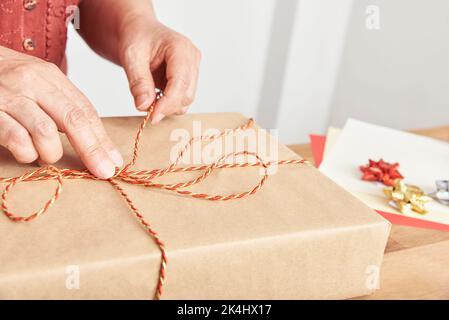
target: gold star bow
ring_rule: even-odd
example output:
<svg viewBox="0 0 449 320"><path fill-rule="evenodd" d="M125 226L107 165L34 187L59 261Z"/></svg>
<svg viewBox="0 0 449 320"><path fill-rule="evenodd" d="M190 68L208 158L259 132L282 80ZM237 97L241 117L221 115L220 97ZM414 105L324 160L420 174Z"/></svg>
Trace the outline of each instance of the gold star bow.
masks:
<svg viewBox="0 0 449 320"><path fill-rule="evenodd" d="M426 196L423 190L417 186L406 184L401 180L397 179L391 187L384 188L383 191L390 201L389 204L397 209L403 213L409 212L411 210L421 214L428 213L424 205L433 199L427 196Z"/></svg>

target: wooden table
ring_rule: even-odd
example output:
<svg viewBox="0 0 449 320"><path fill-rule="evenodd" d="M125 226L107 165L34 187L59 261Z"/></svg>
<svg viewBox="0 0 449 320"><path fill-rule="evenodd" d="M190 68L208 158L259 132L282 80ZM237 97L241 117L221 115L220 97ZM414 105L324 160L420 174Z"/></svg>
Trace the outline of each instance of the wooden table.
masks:
<svg viewBox="0 0 449 320"><path fill-rule="evenodd" d="M381 271L381 288L374 294L359 299L449 299L449 232L407 227L398 225L393 225L387 246ZM413 131L416 133L449 141L449 126ZM312 160L312 152L309 144L289 146L290 148L308 160Z"/></svg>

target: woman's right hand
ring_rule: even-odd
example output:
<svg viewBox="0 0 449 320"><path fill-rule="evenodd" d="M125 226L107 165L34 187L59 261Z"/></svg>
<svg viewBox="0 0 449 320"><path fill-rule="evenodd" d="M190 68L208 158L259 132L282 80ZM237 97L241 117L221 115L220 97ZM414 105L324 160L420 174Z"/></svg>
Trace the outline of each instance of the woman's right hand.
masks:
<svg viewBox="0 0 449 320"><path fill-rule="evenodd" d="M74 149L90 172L96 176L104 179L112 177L116 167L122 166L123 160L119 152L107 135L100 119L95 109L85 96L73 85L57 66L39 59L0 46L0 144L8 149L19 163L31 163L38 159L44 163L51 164L57 161L62 157L63 151L58 129L66 134Z"/></svg>

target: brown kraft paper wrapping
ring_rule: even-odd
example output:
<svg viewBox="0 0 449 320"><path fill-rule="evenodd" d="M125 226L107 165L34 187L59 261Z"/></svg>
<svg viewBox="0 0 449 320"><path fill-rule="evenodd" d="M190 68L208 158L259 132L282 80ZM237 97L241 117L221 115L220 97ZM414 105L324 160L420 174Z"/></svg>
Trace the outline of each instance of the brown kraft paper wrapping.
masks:
<svg viewBox="0 0 449 320"><path fill-rule="evenodd" d="M209 201L185 197L159 189L151 189L119 183L167 245L168 263L163 299L337 299L366 295L376 289L377 278L390 228L389 223L312 167L297 165L281 165L259 192L247 198L227 201ZM107 182L88 180L65 180L60 198L47 213L28 223L14 223L4 216L0 215L0 299L152 299L157 282L160 260L158 248L132 215L125 201ZM173 117L145 129L141 142L141 149L135 169L163 168L168 165L173 145L180 143L169 139L175 129L184 129L192 133L193 121L200 121L203 132L209 128L221 130L236 128L247 120L236 112ZM203 193L226 194L248 190L260 180L259 167L250 168L218 169L205 181L188 189ZM40 208L54 192L55 180L19 183L11 192L9 203L13 211L27 214ZM141 117L104 119L106 129L126 159L130 159L136 130L142 121ZM18 165L6 151L0 150L0 177L13 177L35 169L27 165ZM64 137L65 156L56 166L62 168L83 169L81 164ZM196 171L159 178L164 182L186 181L202 173ZM299 158L296 154L283 145L278 145L278 159ZM6 187L2 182L0 192ZM71 283L75 275L77 282Z"/></svg>

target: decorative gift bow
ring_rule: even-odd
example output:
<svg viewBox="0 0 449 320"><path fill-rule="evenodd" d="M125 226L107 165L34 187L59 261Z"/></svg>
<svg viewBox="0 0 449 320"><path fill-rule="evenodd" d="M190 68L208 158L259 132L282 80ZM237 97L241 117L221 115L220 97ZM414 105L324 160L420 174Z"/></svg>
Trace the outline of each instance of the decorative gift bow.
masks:
<svg viewBox="0 0 449 320"><path fill-rule="evenodd" d="M395 163L391 164L381 159L377 162L373 160L369 159L369 163L364 166L360 166L360 170L363 172L362 180L369 181L378 181L388 186L393 186L396 179L403 179L403 177L399 171L398 172L399 167L399 163Z"/></svg>
<svg viewBox="0 0 449 320"><path fill-rule="evenodd" d="M431 196L444 205L449 205L449 180L438 180L435 182L437 190L431 194Z"/></svg>
<svg viewBox="0 0 449 320"><path fill-rule="evenodd" d="M410 209L418 213L423 214L427 213L425 206L427 202L431 201L431 198L425 195L424 191L420 188L414 185L406 184L401 180L397 179L392 187L388 187L383 189L384 193L390 200L390 205L398 209L400 212L405 213Z"/></svg>
<svg viewBox="0 0 449 320"><path fill-rule="evenodd" d="M134 216L156 243L160 251L161 255L158 283L154 295L154 299L161 299L166 274L167 260L167 255L164 243L148 221L142 215L129 196L118 183L119 181L144 187L164 189L185 196L214 201L223 201L243 198L255 194L264 184L268 178L268 167L272 165L284 165L288 164L311 165L307 160L295 159L264 162L256 153L245 151L231 153L223 156L215 162L209 165L202 165L187 167L177 167L184 154L195 141L212 141L247 129L253 125L253 120L249 119L245 124L233 130L227 130L215 135L193 137L181 150L176 160L165 168L158 169L134 171L129 169L137 162L140 141L143 131L149 120L154 107L152 105L138 130L135 140L132 160L121 169L117 169L115 175L111 178L103 181L110 183L126 201ZM47 166L24 174L18 177L0 178L0 183L8 183L2 195L2 202L1 207L5 215L14 222L28 222L47 212L61 194L64 179L79 179L100 180L87 171L82 171L51 166ZM225 195L217 195L198 193L183 189L201 182L207 178L215 169L223 169L247 167L253 167L258 165L264 169L264 175L252 189L244 192ZM57 180L57 185L55 193L40 210L27 216L23 216L12 213L8 208L7 197L9 192L17 183L31 181L41 181L43 180ZM200 176L189 181L172 184L164 184L153 182L153 179L172 173L190 171L204 171ZM226 159L241 155L245 155L254 157L256 162L226 163Z"/></svg>
<svg viewBox="0 0 449 320"><path fill-rule="evenodd" d="M400 211L401 213L405 213L411 210L421 214L428 213L425 206L427 202L431 201L431 198L426 195L422 189L414 185L407 184L403 182L404 177L402 175L399 171L399 163L395 163L391 164L385 161L381 158L379 161L369 160L368 164L364 166L360 166L360 170L363 172L362 180L369 181L378 181L388 186L382 190L389 200L389 204ZM443 184L437 182L437 186L442 188ZM438 192L434 194L437 197L443 194Z"/></svg>

